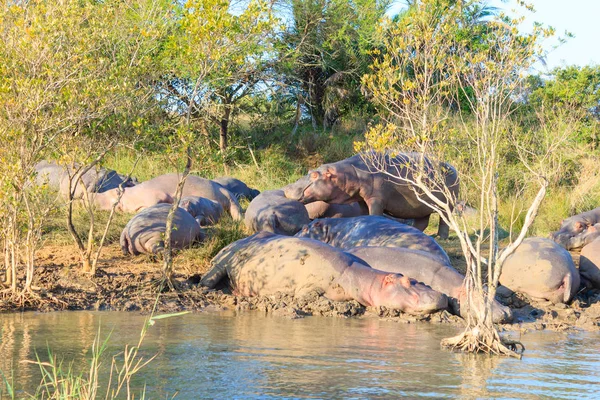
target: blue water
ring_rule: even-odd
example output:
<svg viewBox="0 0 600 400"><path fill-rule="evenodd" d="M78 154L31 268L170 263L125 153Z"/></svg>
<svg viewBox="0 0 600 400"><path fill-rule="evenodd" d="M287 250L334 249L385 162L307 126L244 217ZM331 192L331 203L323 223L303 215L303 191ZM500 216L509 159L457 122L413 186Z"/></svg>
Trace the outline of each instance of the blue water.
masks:
<svg viewBox="0 0 600 400"><path fill-rule="evenodd" d="M205 312L156 321L149 329L140 352L146 359L156 354L155 359L136 376L133 383L138 393L146 384L146 398L170 398L175 394L177 399L216 398L222 399L237 398L387 398L410 397L454 398L600 398L600 333L582 333L531 332L520 337L527 349L522 360L457 354L440 349L440 340L457 332L455 327L426 324L406 324L376 319L352 319L313 317L293 320L254 313L233 314ZM100 391L104 393L111 356L138 342L145 317L131 313L103 312L61 312L46 314L32 313L0 315L0 368L7 377L12 376L19 394L33 393L40 380L39 367L19 361L35 359L36 350L46 360L48 347L78 368L87 369L86 358L99 327L103 338L111 333L102 370Z"/></svg>

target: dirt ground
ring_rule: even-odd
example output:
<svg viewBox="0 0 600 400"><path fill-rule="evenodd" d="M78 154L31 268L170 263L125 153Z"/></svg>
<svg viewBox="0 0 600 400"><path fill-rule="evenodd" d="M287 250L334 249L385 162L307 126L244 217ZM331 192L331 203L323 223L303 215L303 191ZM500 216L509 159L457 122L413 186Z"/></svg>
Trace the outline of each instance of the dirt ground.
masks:
<svg viewBox="0 0 600 400"><path fill-rule="evenodd" d="M175 277L179 285L179 291L157 294L161 263L147 256L124 256L117 244L112 244L104 250L96 276L92 277L79 273L78 254L74 246L46 246L38 254L38 268L34 282L35 292L31 295L15 298L4 291L0 300L0 311L34 310L44 312L63 310L112 310L150 313L155 306L158 313L188 310L195 311L208 308L229 309L241 312L253 310L293 318L315 315L345 317L375 317L395 320L406 323L422 321L460 325L461 319L445 311L425 316L413 316L380 307L376 308L365 307L356 302L333 302L316 293L300 298L280 294L266 297L248 298L235 296L225 287L218 290L209 290L196 286L206 267L202 266L195 270L183 256L175 257L176 272ZM503 330L522 331L546 329L559 330L579 329L586 330L600 330L600 290L587 290L579 293L570 305L535 301L521 295L507 295L501 300L513 309L515 318L512 324L503 325ZM455 243L448 241L442 244L449 254L454 265L464 272L464 266ZM578 254L573 257L578 262Z"/></svg>

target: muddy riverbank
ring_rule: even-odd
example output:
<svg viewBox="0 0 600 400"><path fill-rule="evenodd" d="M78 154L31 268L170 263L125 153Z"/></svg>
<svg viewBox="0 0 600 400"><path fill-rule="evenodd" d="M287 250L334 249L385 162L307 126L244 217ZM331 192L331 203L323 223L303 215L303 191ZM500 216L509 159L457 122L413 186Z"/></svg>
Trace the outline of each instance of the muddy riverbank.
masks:
<svg viewBox="0 0 600 400"><path fill-rule="evenodd" d="M157 296L157 285L161 277L159 262L146 256L124 257L117 245L111 245L105 251L96 275L92 277L79 273L76 249L69 246L48 246L38 253L39 264L34 281L34 294L15 297L4 291L0 300L0 312L33 310L43 312L66 310L107 310L149 313L156 307L156 312L195 311L206 309L230 310L242 312L254 310L292 318L300 318L313 315L343 317L372 317L396 320L400 322L412 323L417 321L461 325L461 319L445 311L425 316L413 316L382 308L366 308L355 302L333 302L316 293L300 298L283 295L253 298L233 296L226 287L219 290L207 290L196 285L207 267L191 268L184 257L176 258L176 279L179 285L179 292L165 292ZM503 299L513 310L515 317L514 323L503 326L507 330L538 330L543 329L562 330L579 329L590 331L600 331L600 290L587 290L579 293L572 303L567 305L535 301L520 295L513 295ZM460 260L449 252L455 264Z"/></svg>

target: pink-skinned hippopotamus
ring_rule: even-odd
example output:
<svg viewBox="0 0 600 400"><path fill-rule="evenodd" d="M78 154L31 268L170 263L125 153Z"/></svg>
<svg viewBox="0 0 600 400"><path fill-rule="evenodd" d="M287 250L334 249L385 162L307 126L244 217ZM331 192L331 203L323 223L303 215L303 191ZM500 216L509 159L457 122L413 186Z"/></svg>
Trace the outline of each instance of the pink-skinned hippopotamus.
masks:
<svg viewBox="0 0 600 400"><path fill-rule="evenodd" d="M393 157L387 154L370 152L357 155L335 163L324 165L315 170L309 172L308 181L297 200L305 204L317 201L323 201L330 203L344 204L360 201L366 203L370 215L382 215L386 213L394 217L414 220L414 226L422 231L427 227L432 209L418 199L416 188L405 181L412 178L413 166L417 164L419 156L415 153L401 154ZM426 157L424 162L429 182L427 182L435 196L442 201L454 204L459 190L458 177L455 168L445 162L437 166ZM447 188L452 198L447 199L444 191L434 188L433 180L441 174L445 180L436 184ZM438 233L441 238L448 238L449 226L441 218ZM439 170L439 174L433 173Z"/></svg>
<svg viewBox="0 0 600 400"><path fill-rule="evenodd" d="M310 222L307 211L303 204L297 201L286 198L283 190L271 190L262 193L251 201L245 213L245 224L249 231L253 233L263 231L292 236L304 226Z"/></svg>
<svg viewBox="0 0 600 400"><path fill-rule="evenodd" d="M161 203L172 203L180 177L176 172L156 177L130 188L126 188L117 209L126 212L136 212L146 207ZM235 196L219 184L210 180L193 175L188 175L183 190L182 197L195 196L206 198L217 202L231 215L234 220L240 220L244 217L242 210ZM109 210L117 199L118 193L116 189L96 195L94 199L96 206L103 210Z"/></svg>
<svg viewBox="0 0 600 400"><path fill-rule="evenodd" d="M216 201L196 196L186 196L180 200L180 207L190 213L196 220L200 226L206 226L216 224L220 219L224 211L222 206Z"/></svg>
<svg viewBox="0 0 600 400"><path fill-rule="evenodd" d="M100 193L117 188L121 185L125 187L135 186L137 180L118 174L116 171L104 168L93 168L82 175L81 180L89 193ZM69 184L69 170L74 175L73 166L68 167L60 165L55 162L43 160L35 165L36 174L36 183L39 185L47 184L49 188L59 191L60 195L64 198L68 198ZM82 198L84 191L79 180L72 183L74 194L73 198Z"/></svg>
<svg viewBox="0 0 600 400"><path fill-rule="evenodd" d="M551 238L557 243L569 250L582 247L589 243L599 236L600 220L600 207L578 214L563 220L559 230L551 234Z"/></svg>
<svg viewBox="0 0 600 400"><path fill-rule="evenodd" d="M580 276L568 251L550 239L540 238L526 238L504 262L499 280L500 284L515 292L523 293L534 298L546 299L554 303L568 303L580 288Z"/></svg>
<svg viewBox="0 0 600 400"><path fill-rule="evenodd" d="M581 251L579 266L579 271L582 281L584 281L586 285L595 288L600 289L600 238L597 238L590 243L585 245Z"/></svg>
<svg viewBox="0 0 600 400"><path fill-rule="evenodd" d="M362 246L399 247L420 250L440 258L444 263L451 264L448 255L434 239L413 227L382 216L360 216L349 218L330 218L316 219L295 235L299 237L306 237L321 241L342 249L350 249Z"/></svg>
<svg viewBox="0 0 600 400"><path fill-rule="evenodd" d="M130 254L137 255L143 253L156 254L164 249L164 234L166 231L166 222L169 211L173 205L169 204L156 204L156 205L146 208L134 216L127 224L122 232L120 239L121 248L124 254ZM204 240L204 233L195 219L186 211L178 206L173 221L173 229L171 235L171 244L173 249L178 249L185 248L195 242Z"/></svg>
<svg viewBox="0 0 600 400"><path fill-rule="evenodd" d="M400 274L392 274L374 270L356 258L326 244L311 239L281 236L266 232L262 232L235 242L220 251L211 262L212 268L202 279L200 285L213 288L227 276L235 294L246 296L260 296L269 295L279 292L296 296L301 296L313 290L317 290L333 301L346 301L354 299L365 306L383 306L414 314L430 313L447 307L447 299L445 295Z"/></svg>
<svg viewBox="0 0 600 400"><path fill-rule="evenodd" d="M450 310L459 315L464 315L460 307L464 303L466 296L464 285L465 276L460 273L449 264L437 257L423 251L405 248L385 247L358 247L345 251L355 256L373 268L381 271L401 274L412 278L429 286L433 289L446 295L449 299ZM492 307L493 317L493 323L504 323L512 321L512 312L509 308L495 301Z"/></svg>
<svg viewBox="0 0 600 400"><path fill-rule="evenodd" d="M218 183L235 195L237 199L245 198L250 201L259 195L260 191L249 187L242 181L238 179L230 177L219 177L212 180Z"/></svg>

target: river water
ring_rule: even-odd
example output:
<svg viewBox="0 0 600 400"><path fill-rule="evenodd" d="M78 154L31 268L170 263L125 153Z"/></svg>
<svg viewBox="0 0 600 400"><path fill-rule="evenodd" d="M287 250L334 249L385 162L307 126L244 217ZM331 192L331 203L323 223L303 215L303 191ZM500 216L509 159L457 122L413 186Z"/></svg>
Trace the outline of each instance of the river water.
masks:
<svg viewBox="0 0 600 400"><path fill-rule="evenodd" d="M522 360L457 354L439 349L440 340L458 332L456 327L423 323L407 324L376 319L352 319L313 317L295 320L252 313L203 312L160 320L150 327L142 347L144 357L157 357L136 376L137 389L146 384L146 398L170 398L176 394L176 399L219 398L355 398L442 397L481 398L600 398L600 333L582 333L533 332L520 337L527 349ZM99 329L103 338L111 334L105 355L112 356L129 344L138 343L145 317L131 313L107 312L58 312L48 313L0 314L0 369L10 380L11 374L20 395L33 392L40 379L39 367L19 361L36 359L36 352L46 361L48 347L67 362L72 360L74 368L86 369L86 356ZM101 381L105 382L110 356L104 361Z"/></svg>

